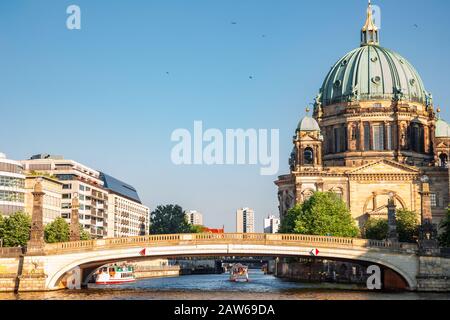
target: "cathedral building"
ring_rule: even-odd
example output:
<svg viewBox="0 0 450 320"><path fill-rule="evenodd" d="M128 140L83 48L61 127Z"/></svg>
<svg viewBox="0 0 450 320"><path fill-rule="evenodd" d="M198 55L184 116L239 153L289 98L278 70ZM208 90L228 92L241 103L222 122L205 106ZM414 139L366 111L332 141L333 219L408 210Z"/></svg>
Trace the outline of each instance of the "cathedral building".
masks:
<svg viewBox="0 0 450 320"><path fill-rule="evenodd" d="M440 110L434 107L432 95L427 91L419 74L405 58L395 52L380 46L380 34L372 16L372 8L369 2L366 21L361 31L361 46L345 55L331 68L315 100L312 118L308 115L300 121L293 139L294 146L290 159L290 174L281 176L277 180L280 216L284 217L290 208L305 201L315 192L333 192L346 202L350 211L360 227L371 217L387 218L387 206L389 198L393 198L398 209L407 209L417 212L419 221L424 211L431 212L433 223L439 223L446 213L449 202L449 178L448 161L450 142L450 126L439 117Z"/></svg>

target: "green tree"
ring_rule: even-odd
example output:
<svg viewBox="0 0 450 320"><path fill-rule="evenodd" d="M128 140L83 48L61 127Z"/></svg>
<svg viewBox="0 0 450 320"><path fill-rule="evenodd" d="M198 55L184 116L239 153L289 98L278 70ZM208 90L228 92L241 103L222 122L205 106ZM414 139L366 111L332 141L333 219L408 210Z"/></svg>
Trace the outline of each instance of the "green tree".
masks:
<svg viewBox="0 0 450 320"><path fill-rule="evenodd" d="M399 242L408 242L415 243L418 236L418 232L419 226L417 216L415 212L403 209L399 209L396 214L397 222L397 230L399 237ZM369 218L364 227L364 234L365 238L375 240L383 240L387 239L388 233L388 221L385 219L379 219Z"/></svg>
<svg viewBox="0 0 450 320"><path fill-rule="evenodd" d="M191 233L191 227L189 224L181 207L177 205L167 205L163 206L159 206L151 213L150 222L150 234L166 234L187 233Z"/></svg>
<svg viewBox="0 0 450 320"><path fill-rule="evenodd" d="M364 237L367 239L376 240L384 240L387 238L388 228L388 221L385 219L383 219L369 218L365 224L363 230Z"/></svg>
<svg viewBox="0 0 450 320"><path fill-rule="evenodd" d="M440 231L442 232L439 238L440 242L440 245L444 247L450 247L450 208L448 208L446 217L443 219L440 225Z"/></svg>
<svg viewBox="0 0 450 320"><path fill-rule="evenodd" d="M293 231L295 233L313 235L344 237L358 237L359 231L345 203L336 195L330 192L325 193L321 192L316 192L313 196L301 205L295 207L289 211L287 216L288 222L283 226L282 231L289 230L292 226L292 221L296 221Z"/></svg>
<svg viewBox="0 0 450 320"><path fill-rule="evenodd" d="M302 205L300 204L295 207L289 210L285 216L282 220L280 225L279 228L279 233L285 234L294 233L294 230L296 225L296 221L299 217L299 216L302 212Z"/></svg>
<svg viewBox="0 0 450 320"><path fill-rule="evenodd" d="M91 240L91 236L90 233L85 230L81 224L80 225L80 240L84 241L89 240Z"/></svg>
<svg viewBox="0 0 450 320"><path fill-rule="evenodd" d="M10 247L25 246L28 241L30 236L31 222L31 217L25 213L19 212L8 217L4 217L0 219L0 239L3 239L3 246Z"/></svg>
<svg viewBox="0 0 450 320"><path fill-rule="evenodd" d="M203 233L205 229L205 227L204 226L194 225L190 225L190 233Z"/></svg>
<svg viewBox="0 0 450 320"><path fill-rule="evenodd" d="M53 243L68 242L70 238L70 229L69 225L66 221L66 220L60 217L58 217L52 222L48 224L45 228L45 241L48 243Z"/></svg>
<svg viewBox="0 0 450 320"><path fill-rule="evenodd" d="M396 215L397 219L397 229L399 236L399 242L409 242L413 243L417 241L419 230L419 225L417 216L417 212L401 209L397 211Z"/></svg>

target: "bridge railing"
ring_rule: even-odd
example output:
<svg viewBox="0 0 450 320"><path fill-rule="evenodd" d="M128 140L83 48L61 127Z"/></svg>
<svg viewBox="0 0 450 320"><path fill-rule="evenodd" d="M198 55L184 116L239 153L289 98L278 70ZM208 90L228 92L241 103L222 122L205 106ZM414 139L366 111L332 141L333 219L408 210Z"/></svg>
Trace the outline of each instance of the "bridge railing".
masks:
<svg viewBox="0 0 450 320"><path fill-rule="evenodd" d="M9 258L18 257L25 252L25 248L17 247L11 247L13 248L7 247L0 247L0 257L7 258Z"/></svg>
<svg viewBox="0 0 450 320"><path fill-rule="evenodd" d="M120 238L91 240L51 244L46 244L45 251L48 254L60 254L80 251L99 250L127 247L162 246L193 244L239 244L243 243L261 245L285 245L289 246L300 245L308 245L320 247L347 248L376 248L376 249L407 252L414 252L418 249L416 244L395 243L384 241L369 240L361 239L320 236L291 234L251 234L237 233L215 234L206 233L208 234L186 234L154 235Z"/></svg>

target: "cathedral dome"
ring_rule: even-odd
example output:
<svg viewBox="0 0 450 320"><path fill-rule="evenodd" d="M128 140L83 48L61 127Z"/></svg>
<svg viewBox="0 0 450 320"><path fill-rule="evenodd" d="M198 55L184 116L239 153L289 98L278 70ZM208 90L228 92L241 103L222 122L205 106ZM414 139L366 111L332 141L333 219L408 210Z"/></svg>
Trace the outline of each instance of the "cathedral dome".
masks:
<svg viewBox="0 0 450 320"><path fill-rule="evenodd" d="M320 128L318 123L314 118L307 116L306 116L299 122L297 130L302 131L320 131Z"/></svg>
<svg viewBox="0 0 450 320"><path fill-rule="evenodd" d="M325 106L337 103L356 101L363 101L399 99L426 104L430 104L431 96L426 91L422 79L411 63L399 54L379 45L379 32L372 15L372 8L369 1L366 22L361 31L361 46L344 55L331 69L325 79L320 92L320 102Z"/></svg>
<svg viewBox="0 0 450 320"><path fill-rule="evenodd" d="M360 101L381 100L389 100L395 98L400 98L411 101L423 103L427 103L427 93L421 78L415 69L407 60L397 53L377 45L365 45L350 52L340 59L332 68L326 77L321 90L322 97L321 101L324 106L336 103L354 100Z"/></svg>

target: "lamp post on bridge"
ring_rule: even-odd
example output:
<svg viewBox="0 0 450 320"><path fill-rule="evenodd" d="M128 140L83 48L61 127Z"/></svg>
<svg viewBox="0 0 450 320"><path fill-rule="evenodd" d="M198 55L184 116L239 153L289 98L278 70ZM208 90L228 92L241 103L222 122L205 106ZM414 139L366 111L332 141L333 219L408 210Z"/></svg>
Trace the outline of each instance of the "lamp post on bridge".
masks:
<svg viewBox="0 0 450 320"><path fill-rule="evenodd" d="M440 251L439 247L438 238L437 226L433 223L432 219L431 202L430 192L429 177L425 175L421 177L422 189L420 193L421 195L421 225L419 229L419 247L421 254L426 255L439 255Z"/></svg>
<svg viewBox="0 0 450 320"><path fill-rule="evenodd" d="M393 192L390 192L389 194L388 207L387 205L388 211L388 233L387 240L393 243L395 243L399 241L399 236L397 230L396 208L395 200L395 196Z"/></svg>
<svg viewBox="0 0 450 320"><path fill-rule="evenodd" d="M77 193L75 193L72 199L71 210L70 234L70 241L80 241L80 235L79 214L79 198Z"/></svg>
<svg viewBox="0 0 450 320"><path fill-rule="evenodd" d="M27 244L27 254L36 254L38 255L43 253L45 244L44 237L43 214L43 199L45 194L43 191L42 183L42 179L37 179L34 189L32 193L33 197L32 225L31 228L30 239Z"/></svg>

